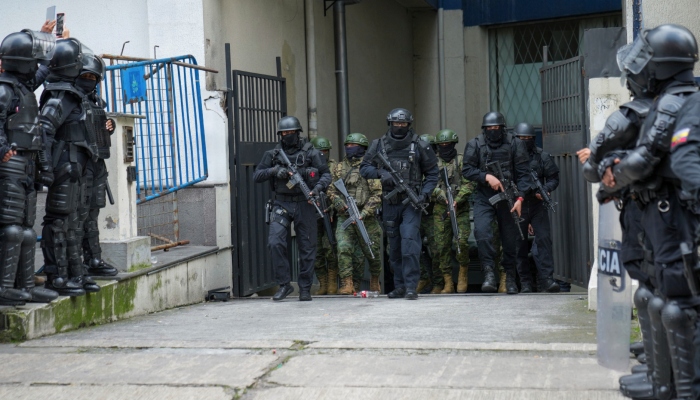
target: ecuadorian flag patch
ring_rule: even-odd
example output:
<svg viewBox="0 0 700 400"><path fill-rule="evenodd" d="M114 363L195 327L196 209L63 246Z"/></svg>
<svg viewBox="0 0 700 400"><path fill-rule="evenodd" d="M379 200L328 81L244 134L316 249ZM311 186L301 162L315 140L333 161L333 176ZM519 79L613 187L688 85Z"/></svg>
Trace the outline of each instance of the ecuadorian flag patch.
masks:
<svg viewBox="0 0 700 400"><path fill-rule="evenodd" d="M672 138L671 145L671 149L673 149L678 146L686 143L690 132L690 128L685 128L675 132Z"/></svg>

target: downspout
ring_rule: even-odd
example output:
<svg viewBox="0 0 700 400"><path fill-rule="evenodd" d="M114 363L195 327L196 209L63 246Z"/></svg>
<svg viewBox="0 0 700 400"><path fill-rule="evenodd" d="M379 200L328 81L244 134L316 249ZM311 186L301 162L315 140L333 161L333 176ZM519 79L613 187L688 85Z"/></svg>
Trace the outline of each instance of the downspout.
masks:
<svg viewBox="0 0 700 400"><path fill-rule="evenodd" d="M345 139L350 132L348 78L347 55L345 12L345 0L336 0L333 6L334 20L335 55L336 77L337 101L338 135L338 140L339 158L344 157L344 147L340 144L344 143Z"/></svg>
<svg viewBox="0 0 700 400"><path fill-rule="evenodd" d="M306 55L307 75L308 118L309 123L308 138L313 138L318 135L317 128L317 100L316 77L315 37L314 19L313 6L314 0L305 0Z"/></svg>
<svg viewBox="0 0 700 400"><path fill-rule="evenodd" d="M446 129L446 104L445 59L444 27L444 15L443 0L438 0L438 60L439 82L440 110L440 129Z"/></svg>

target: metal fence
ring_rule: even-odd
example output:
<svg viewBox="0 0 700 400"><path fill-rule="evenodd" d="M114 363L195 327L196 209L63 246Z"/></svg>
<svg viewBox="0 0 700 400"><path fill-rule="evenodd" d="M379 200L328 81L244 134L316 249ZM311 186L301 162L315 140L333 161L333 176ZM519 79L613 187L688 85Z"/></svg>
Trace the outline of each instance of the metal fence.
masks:
<svg viewBox="0 0 700 400"><path fill-rule="evenodd" d="M576 151L586 145L588 140L588 128L586 122L585 82L583 74L583 56L578 56L540 68L541 76L543 139L546 150L551 153L560 169L560 186L552 195L559 205L556 213L551 214L555 271L556 277L586 287L593 258L592 205L590 185L583 179L580 163L575 155Z"/></svg>
<svg viewBox="0 0 700 400"><path fill-rule="evenodd" d="M131 57L104 55L104 59L109 62L104 83L104 92L109 112L135 114L145 116L136 123L134 135L137 190L137 204L148 201L207 179L208 169L199 75L201 70L214 71L198 66L195 58L189 55L151 60Z"/></svg>

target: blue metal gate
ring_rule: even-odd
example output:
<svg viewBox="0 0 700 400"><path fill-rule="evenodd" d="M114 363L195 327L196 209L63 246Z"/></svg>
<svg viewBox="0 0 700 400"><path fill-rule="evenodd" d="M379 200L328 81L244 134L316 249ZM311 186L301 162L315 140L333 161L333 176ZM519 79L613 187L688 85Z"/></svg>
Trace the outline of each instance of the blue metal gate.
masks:
<svg viewBox="0 0 700 400"><path fill-rule="evenodd" d="M137 193L137 204L149 201L205 180L208 176L207 158L199 74L203 71L217 72L197 65L195 58L190 55L152 60L121 56L103 55L104 59L109 62L102 92L106 99L108 112L135 114L146 117L137 121L134 134Z"/></svg>

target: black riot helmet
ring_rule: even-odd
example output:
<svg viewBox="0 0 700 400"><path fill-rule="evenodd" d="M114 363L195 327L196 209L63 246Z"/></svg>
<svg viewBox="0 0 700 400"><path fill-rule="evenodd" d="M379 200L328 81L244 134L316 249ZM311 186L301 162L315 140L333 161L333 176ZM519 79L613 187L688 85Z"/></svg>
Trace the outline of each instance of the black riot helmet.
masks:
<svg viewBox="0 0 700 400"><path fill-rule="evenodd" d="M303 131L300 122L296 117L292 116L285 116L278 121L277 128L277 134L283 131L289 131L293 130L298 131Z"/></svg>
<svg viewBox="0 0 700 400"><path fill-rule="evenodd" d="M650 30L645 30L631 43L619 49L617 55L618 65L623 74L622 79L626 79L629 88L637 96L645 94L657 94L659 87L658 83L669 79L683 71L692 70L698 59L698 46L694 35L685 27L673 24L664 24Z"/></svg>
<svg viewBox="0 0 700 400"><path fill-rule="evenodd" d="M94 54L90 54L83 59L83 67L80 72L80 76L87 73L92 73L97 77L97 81L100 82L103 78L105 74L106 68L105 64L102 58Z"/></svg>
<svg viewBox="0 0 700 400"><path fill-rule="evenodd" d="M482 128L489 126L501 126L505 127L506 123L505 118L500 112L493 112L493 111L484 115L482 122Z"/></svg>
<svg viewBox="0 0 700 400"><path fill-rule="evenodd" d="M518 124L517 124L515 128L514 129L514 133L516 137L534 137L536 136L534 128L531 124L523 122Z"/></svg>
<svg viewBox="0 0 700 400"><path fill-rule="evenodd" d="M85 63L93 57L93 52L81 43L78 39L72 38L57 41L54 54L49 64L49 68L52 74L66 78L74 78L80 75Z"/></svg>
<svg viewBox="0 0 700 400"><path fill-rule="evenodd" d="M397 108L392 110L391 110L387 116L387 125L391 125L392 122L405 122L410 125L413 121L413 117L411 113L407 110L403 108Z"/></svg>
<svg viewBox="0 0 700 400"><path fill-rule="evenodd" d="M13 33L5 37L0 45L0 60L2 60L2 68L7 71L25 75L34 75L38 68L38 61L51 59L56 43L55 38L51 34L43 32L37 32L26 29L19 32Z"/></svg>

